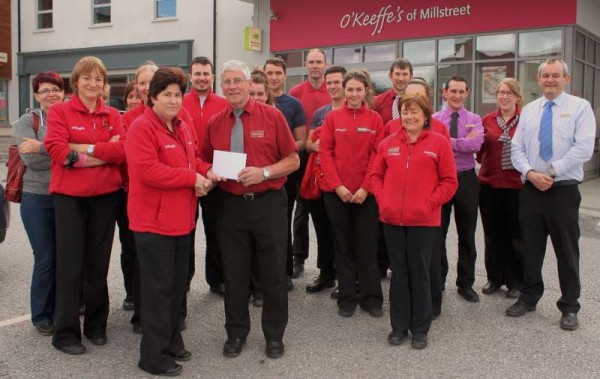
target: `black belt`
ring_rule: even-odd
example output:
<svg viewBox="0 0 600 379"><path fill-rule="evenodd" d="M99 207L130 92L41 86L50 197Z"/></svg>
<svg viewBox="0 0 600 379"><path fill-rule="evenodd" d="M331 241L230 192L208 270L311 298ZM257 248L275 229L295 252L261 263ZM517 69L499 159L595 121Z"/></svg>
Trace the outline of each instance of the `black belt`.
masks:
<svg viewBox="0 0 600 379"><path fill-rule="evenodd" d="M468 170L457 172L457 177L460 177L468 175L472 173L474 173L474 169L470 169Z"/></svg>
<svg viewBox="0 0 600 379"><path fill-rule="evenodd" d="M576 180L563 180L559 181L555 181L552 185L552 187L563 186L572 185L576 185L580 184L580 182Z"/></svg>
<svg viewBox="0 0 600 379"><path fill-rule="evenodd" d="M243 199L249 201L253 201L260 197L264 196L265 195L271 191L263 191L261 192L252 192L244 193L240 195Z"/></svg>

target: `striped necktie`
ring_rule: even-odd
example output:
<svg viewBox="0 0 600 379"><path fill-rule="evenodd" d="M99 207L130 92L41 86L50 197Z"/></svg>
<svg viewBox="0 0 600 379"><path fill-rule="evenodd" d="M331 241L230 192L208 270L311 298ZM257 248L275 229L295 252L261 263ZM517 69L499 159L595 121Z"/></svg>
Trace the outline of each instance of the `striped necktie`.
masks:
<svg viewBox="0 0 600 379"><path fill-rule="evenodd" d="M396 119L400 118L400 113L398 107L400 95L396 95L392 105L392 119Z"/></svg>
<svg viewBox="0 0 600 379"><path fill-rule="evenodd" d="M235 122L231 134L231 152L235 152L242 153L244 152L244 135L243 124L241 118L240 118L243 112L243 109L234 109L233 113L235 117Z"/></svg>
<svg viewBox="0 0 600 379"><path fill-rule="evenodd" d="M552 142L552 107L556 104L552 101L548 101L545 105L541 120L541 122L538 139L540 144L539 149L539 154L541 158L545 161L549 161L552 157L553 153Z"/></svg>

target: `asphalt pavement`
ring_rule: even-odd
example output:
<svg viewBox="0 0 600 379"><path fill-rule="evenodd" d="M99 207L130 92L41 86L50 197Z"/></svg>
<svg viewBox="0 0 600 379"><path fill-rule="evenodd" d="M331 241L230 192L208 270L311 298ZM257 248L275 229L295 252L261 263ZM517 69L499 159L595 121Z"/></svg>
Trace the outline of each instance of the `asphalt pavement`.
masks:
<svg viewBox="0 0 600 379"><path fill-rule="evenodd" d="M516 319L504 316L505 309L514 302L501 291L493 295L481 295L480 303L470 304L457 295L454 284L456 278L457 238L453 224L448 239L450 267L441 316L433 322L429 336L429 348L419 351L412 349L409 342L395 348L387 344L387 336L390 330L388 293L389 278L382 281L385 298L383 318L373 318L359 309L349 320L338 316L335 302L329 298L329 290L316 294L306 294L305 287L317 275L315 236L311 226L310 258L306 263L306 272L294 282L295 288L289 295L289 322L284 339L286 350L282 359L270 360L264 355L264 339L260 326L260 309L249 305L253 326L242 354L233 360L220 354L225 340L223 299L209 292L204 279L204 237L200 227L196 241L197 261L189 299L188 328L183 333L186 348L194 354L192 360L184 363L184 378L438 378L600 378L600 275L600 179L586 181L580 188L583 198L581 212L581 295L580 328L572 333L559 329L560 314L555 304L560 296L554 253L549 243L544 269L546 291L536 311ZM119 257L120 247L116 235L108 280L111 303L108 325L108 345L97 348L84 338L88 351L84 356L68 356L51 347L50 338L37 333L29 321L29 290L32 261L32 253L20 218L18 205L12 203L12 218L6 241L0 245L0 378L143 378L152 377L137 368L140 336L132 333L130 322L131 313L121 309L124 293ZM477 230L478 253L475 288L479 292L486 280L483 258L483 235L480 223ZM6 178L6 168L1 164L0 178Z"/></svg>

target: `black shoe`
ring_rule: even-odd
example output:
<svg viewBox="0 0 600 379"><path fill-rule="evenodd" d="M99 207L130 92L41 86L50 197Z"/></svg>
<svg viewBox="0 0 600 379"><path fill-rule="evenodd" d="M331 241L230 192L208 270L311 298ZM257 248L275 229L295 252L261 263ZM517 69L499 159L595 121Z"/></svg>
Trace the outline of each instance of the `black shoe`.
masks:
<svg viewBox="0 0 600 379"><path fill-rule="evenodd" d="M380 308L372 308L368 310L369 315L372 317L379 318L383 316L383 310Z"/></svg>
<svg viewBox="0 0 600 379"><path fill-rule="evenodd" d="M246 339L244 338L242 339L238 338L236 339L228 339L225 343L223 349L223 355L227 357L232 358L239 356L245 343L246 343Z"/></svg>
<svg viewBox="0 0 600 379"><path fill-rule="evenodd" d="M458 294L460 294L466 301L474 303L479 302L479 295L471 288L473 287L458 287L457 290Z"/></svg>
<svg viewBox="0 0 600 379"><path fill-rule="evenodd" d="M518 299L520 296L521 292L517 289L513 288L509 288L506 294L506 297L509 298L514 299Z"/></svg>
<svg viewBox="0 0 600 379"><path fill-rule="evenodd" d="M296 262L294 262L293 267L293 273L291 277L294 279L298 278L304 271L304 263Z"/></svg>
<svg viewBox="0 0 600 379"><path fill-rule="evenodd" d="M141 324L134 324L133 323L132 328L133 333L138 334L143 334L143 328Z"/></svg>
<svg viewBox="0 0 600 379"><path fill-rule="evenodd" d="M560 321L560 328L564 330L571 331L578 329L579 325L577 315L578 314L570 312L568 313L564 313L561 318Z"/></svg>
<svg viewBox="0 0 600 379"><path fill-rule="evenodd" d="M128 295L124 300L123 303L122 308L127 311L131 311L135 309L135 304L132 297Z"/></svg>
<svg viewBox="0 0 600 379"><path fill-rule="evenodd" d="M267 357L272 359L276 359L279 358L284 355L284 345L282 342L276 341L269 341L271 342L267 342L265 352Z"/></svg>
<svg viewBox="0 0 600 379"><path fill-rule="evenodd" d="M492 294L496 292L500 289L501 286L493 282L489 281L483 286L482 291L482 293L488 295Z"/></svg>
<svg viewBox="0 0 600 379"><path fill-rule="evenodd" d="M192 353L189 351L185 349L181 349L177 354L173 355L174 359L177 361L187 361L191 360L192 356Z"/></svg>
<svg viewBox="0 0 600 379"><path fill-rule="evenodd" d="M180 321L179 327L180 331L183 331L187 329L187 327L185 319L182 318Z"/></svg>
<svg viewBox="0 0 600 379"><path fill-rule="evenodd" d="M320 274L312 283L306 286L306 291L312 293L319 292L327 288L330 288L335 287L335 279L328 279L324 277Z"/></svg>
<svg viewBox="0 0 600 379"><path fill-rule="evenodd" d="M343 317L348 318L352 317L354 313L354 309L347 309L339 308L338 313L339 315Z"/></svg>
<svg viewBox="0 0 600 379"><path fill-rule="evenodd" d="M339 295L339 288L336 286L333 291L332 291L330 295L331 299L338 299Z"/></svg>
<svg viewBox="0 0 600 379"><path fill-rule="evenodd" d="M287 279L287 288L288 292L292 291L294 289L294 285L290 276L288 276Z"/></svg>
<svg viewBox="0 0 600 379"><path fill-rule="evenodd" d="M55 329L52 321L43 321L35 326L38 332L43 335L45 336L49 336L53 334Z"/></svg>
<svg viewBox="0 0 600 379"><path fill-rule="evenodd" d="M221 283L220 284L212 286L210 286L210 292L220 296L223 297L225 296L225 290L224 285L225 284Z"/></svg>
<svg viewBox="0 0 600 379"><path fill-rule="evenodd" d="M159 376L178 376L182 371L182 365L178 364L174 364L174 366L164 371L152 371L144 369L143 367L138 364L138 367L143 370L151 374Z"/></svg>
<svg viewBox="0 0 600 379"><path fill-rule="evenodd" d="M417 336L413 335L411 344L413 349L423 349L427 347L428 343L428 339L426 335L422 336Z"/></svg>
<svg viewBox="0 0 600 379"><path fill-rule="evenodd" d="M507 308L505 312L507 316L514 317L519 317L524 315L528 312L534 311L536 310L536 306L535 305L531 306L520 300L517 301L517 302L512 305L508 308Z"/></svg>
<svg viewBox="0 0 600 379"><path fill-rule="evenodd" d="M56 348L64 353L71 355L80 355L85 353L87 348L80 343L76 343L76 344L65 346L58 348Z"/></svg>
<svg viewBox="0 0 600 379"><path fill-rule="evenodd" d="M407 335L407 333L403 333L392 331L388 336L388 343L393 346L398 346L402 344L406 339Z"/></svg>
<svg viewBox="0 0 600 379"><path fill-rule="evenodd" d="M259 308L263 306L263 302L264 302L262 293L255 293L253 296L252 302L253 306L257 307Z"/></svg>
<svg viewBox="0 0 600 379"><path fill-rule="evenodd" d="M107 339L106 335L95 335L97 336L88 337L89 340L93 345L98 346L102 346L107 344Z"/></svg>

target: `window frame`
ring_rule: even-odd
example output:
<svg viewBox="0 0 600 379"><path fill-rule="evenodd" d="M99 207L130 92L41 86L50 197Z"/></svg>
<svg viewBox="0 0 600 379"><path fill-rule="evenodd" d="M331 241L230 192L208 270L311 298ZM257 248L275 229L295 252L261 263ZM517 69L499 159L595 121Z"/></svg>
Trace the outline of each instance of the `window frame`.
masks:
<svg viewBox="0 0 600 379"><path fill-rule="evenodd" d="M92 0L91 3L92 7L91 18L91 24L94 26L102 26L111 25L112 23L112 0L106 0L109 2L107 3L99 4L95 4L96 0ZM95 11L99 8L108 8L109 10L109 16L110 20L107 22L95 22Z"/></svg>
<svg viewBox="0 0 600 379"><path fill-rule="evenodd" d="M36 21L35 26L36 24L36 31L49 31L53 30L53 18L54 4L54 0L52 0L51 9L47 10L40 10L40 2L44 0L36 0L35 5L36 3L35 15ZM52 26L47 28L41 27L40 26L40 22L39 15L50 14L51 16L51 22Z"/></svg>
<svg viewBox="0 0 600 379"><path fill-rule="evenodd" d="M177 17L177 0L154 0L154 19L157 20L169 20L176 19ZM159 13L159 4L163 2L167 2L170 1L174 2L175 7L174 8L174 13L173 15L165 16L160 16Z"/></svg>

